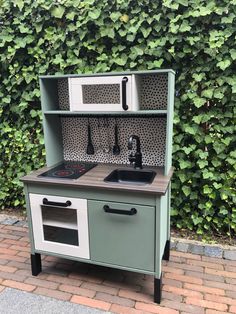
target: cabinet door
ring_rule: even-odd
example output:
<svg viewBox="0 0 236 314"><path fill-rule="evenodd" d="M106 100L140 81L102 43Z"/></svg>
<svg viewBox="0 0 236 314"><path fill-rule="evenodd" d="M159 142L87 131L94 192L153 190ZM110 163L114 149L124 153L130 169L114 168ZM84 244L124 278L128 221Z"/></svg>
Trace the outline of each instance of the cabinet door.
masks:
<svg viewBox="0 0 236 314"><path fill-rule="evenodd" d="M137 269L152 271L154 271L154 236L155 214L155 209L154 207L102 201L88 201L90 240L90 256L92 260Z"/></svg>
<svg viewBox="0 0 236 314"><path fill-rule="evenodd" d="M70 198L57 196L36 194L30 193L29 195L30 201L30 205L35 248L39 250L89 259L89 242L88 229L87 206L87 199Z"/></svg>
<svg viewBox="0 0 236 314"><path fill-rule="evenodd" d="M132 82L132 76L102 76L100 77L89 77L73 78L69 78L70 109L72 111L116 111L135 110L132 100L131 90Z"/></svg>

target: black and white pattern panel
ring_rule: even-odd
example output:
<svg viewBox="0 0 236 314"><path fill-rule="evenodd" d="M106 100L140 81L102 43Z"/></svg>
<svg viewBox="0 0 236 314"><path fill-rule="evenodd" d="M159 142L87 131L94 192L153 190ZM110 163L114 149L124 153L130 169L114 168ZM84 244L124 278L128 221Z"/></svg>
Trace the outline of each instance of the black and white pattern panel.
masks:
<svg viewBox="0 0 236 314"><path fill-rule="evenodd" d="M95 103L102 104L115 104L120 103L120 85L118 84L95 84L91 85L83 85L82 87L83 103L86 104L97 104Z"/></svg>
<svg viewBox="0 0 236 314"><path fill-rule="evenodd" d="M161 109L166 110L167 108L168 86L168 74L156 74L152 75L142 75L140 78L140 85L141 89L140 94L140 109L143 110L156 110Z"/></svg>
<svg viewBox="0 0 236 314"><path fill-rule="evenodd" d="M109 118L89 118L73 117L62 117L62 131L64 155L64 160L72 160L104 163L127 164L128 162L128 155L132 152L128 150L128 140L131 135L135 135L139 136L141 143L141 148L143 156L143 164L153 166L163 166L165 157L166 125L166 118L160 118L151 117L145 118ZM87 155L86 150L88 142L88 120L91 125L92 141L95 151L95 155ZM115 136L114 133L115 123L117 123L119 136L120 154L116 156L112 154L112 149L114 145ZM133 151L135 151L135 142Z"/></svg>
<svg viewBox="0 0 236 314"><path fill-rule="evenodd" d="M62 110L70 110L69 99L69 92L68 79L66 78L62 78L64 79L58 79L58 91L59 109Z"/></svg>

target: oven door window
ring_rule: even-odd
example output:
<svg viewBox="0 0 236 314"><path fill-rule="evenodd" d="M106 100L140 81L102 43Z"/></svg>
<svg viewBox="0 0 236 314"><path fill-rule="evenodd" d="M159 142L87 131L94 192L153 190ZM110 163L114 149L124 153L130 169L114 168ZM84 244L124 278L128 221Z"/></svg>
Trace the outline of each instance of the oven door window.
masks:
<svg viewBox="0 0 236 314"><path fill-rule="evenodd" d="M41 205L42 215L43 228L43 232L44 240L47 241L78 246L79 246L79 238L78 229L77 213L76 209L71 208L67 209L62 208L53 206L47 206Z"/></svg>

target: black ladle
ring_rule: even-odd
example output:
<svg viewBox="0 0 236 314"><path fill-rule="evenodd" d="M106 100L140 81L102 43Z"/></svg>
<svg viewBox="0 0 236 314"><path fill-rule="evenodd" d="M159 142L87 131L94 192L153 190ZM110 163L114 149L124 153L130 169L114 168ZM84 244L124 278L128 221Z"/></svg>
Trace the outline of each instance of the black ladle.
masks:
<svg viewBox="0 0 236 314"><path fill-rule="evenodd" d="M118 127L116 123L115 125L115 143L113 147L113 155L119 155L120 153L120 148L118 142Z"/></svg>
<svg viewBox="0 0 236 314"><path fill-rule="evenodd" d="M88 122L88 141L86 153L89 155L93 155L94 153L94 147L92 143L91 133L91 129L89 119Z"/></svg>

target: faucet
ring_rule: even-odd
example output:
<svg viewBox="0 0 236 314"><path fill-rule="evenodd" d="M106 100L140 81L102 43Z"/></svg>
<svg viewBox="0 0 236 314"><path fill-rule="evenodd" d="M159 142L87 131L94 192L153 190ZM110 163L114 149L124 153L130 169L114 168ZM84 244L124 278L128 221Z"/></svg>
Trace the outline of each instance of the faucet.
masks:
<svg viewBox="0 0 236 314"><path fill-rule="evenodd" d="M140 140L138 136L134 135L133 135L129 137L128 144L128 149L131 150L132 150L133 144L133 140L136 140L136 150L135 154L131 153L128 158L130 162L130 163L134 163L134 168L137 169L142 169L142 156L140 144Z"/></svg>

